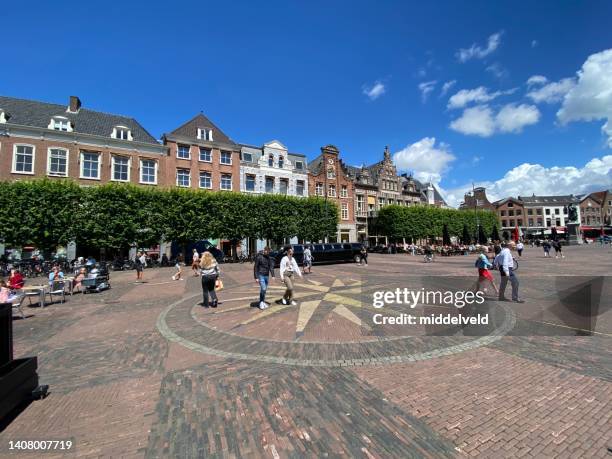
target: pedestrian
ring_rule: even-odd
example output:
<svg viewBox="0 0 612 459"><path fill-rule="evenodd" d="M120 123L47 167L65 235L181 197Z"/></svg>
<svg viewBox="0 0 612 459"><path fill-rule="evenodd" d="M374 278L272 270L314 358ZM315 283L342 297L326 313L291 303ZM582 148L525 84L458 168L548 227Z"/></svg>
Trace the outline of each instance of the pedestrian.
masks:
<svg viewBox="0 0 612 459"><path fill-rule="evenodd" d="M562 245L560 241L556 240L554 240L552 244L555 251L555 257L556 259L560 257L563 259L564 258L565 258L563 253L562 250Z"/></svg>
<svg viewBox="0 0 612 459"><path fill-rule="evenodd" d="M542 246L544 251L544 257L550 257L550 251L551 245L548 239L547 239L543 242Z"/></svg>
<svg viewBox="0 0 612 459"><path fill-rule="evenodd" d="M497 296L499 294L498 290L496 286L492 275L488 269L493 266L486 255L487 250L486 247L481 247L479 255L475 263L475 266L478 270L478 279L476 285L475 292L479 291L481 286L484 282L488 281L493 288ZM484 287L482 291L486 292L486 287Z"/></svg>
<svg viewBox="0 0 612 459"><path fill-rule="evenodd" d="M310 274L313 260L313 258L311 250L309 246L305 246L303 256L303 273L306 274L306 269L308 269L308 274Z"/></svg>
<svg viewBox="0 0 612 459"><path fill-rule="evenodd" d="M521 256L522 258L522 254L524 247L523 242L521 241L519 241L516 246L517 252L520 258Z"/></svg>
<svg viewBox="0 0 612 459"><path fill-rule="evenodd" d="M286 254L282 259L280 265L280 280L285 283L286 290L281 300L282 304L286 305L290 304L296 307L297 303L293 299L294 281L293 277L296 272L302 278L302 274L293 256L293 250L290 246L287 250Z"/></svg>
<svg viewBox="0 0 612 459"><path fill-rule="evenodd" d="M258 283L260 288L259 299L259 309L262 310L268 308L268 304L265 302L265 298L270 276L275 278L274 269L275 260L270 257L270 249L267 245L263 250L257 254L254 264L254 276L256 283Z"/></svg>
<svg viewBox="0 0 612 459"><path fill-rule="evenodd" d="M183 280L182 277L182 255L178 254L176 258L175 265L176 273L172 276L172 280Z"/></svg>
<svg viewBox="0 0 612 459"><path fill-rule="evenodd" d="M137 281L141 281L143 277L143 269L144 267L142 262L142 258L143 254L141 252L137 252L136 257L135 255L134 263L136 271L137 277Z"/></svg>
<svg viewBox="0 0 612 459"><path fill-rule="evenodd" d="M368 264L368 260L367 262L368 255L366 247L362 245L361 249L360 250L360 265L362 265L365 263L366 267Z"/></svg>
<svg viewBox="0 0 612 459"><path fill-rule="evenodd" d="M514 265L514 260L506 242L502 243L502 244L500 253L495 257L494 264L500 270L501 280L499 290L499 301L508 301L505 297L505 291L508 281L510 281L512 289L512 301L519 303L524 303L524 301L519 298L519 281L513 269Z"/></svg>
<svg viewBox="0 0 612 459"><path fill-rule="evenodd" d="M192 255L192 271L195 278L199 275L199 268L200 258L198 252L196 248L193 248Z"/></svg>
<svg viewBox="0 0 612 459"><path fill-rule="evenodd" d="M203 294L203 300L202 305L206 308L210 307L217 308L218 304L218 299L215 290L216 285L220 272L217 262L210 252L206 251L201 258L199 266L201 275L201 279Z"/></svg>

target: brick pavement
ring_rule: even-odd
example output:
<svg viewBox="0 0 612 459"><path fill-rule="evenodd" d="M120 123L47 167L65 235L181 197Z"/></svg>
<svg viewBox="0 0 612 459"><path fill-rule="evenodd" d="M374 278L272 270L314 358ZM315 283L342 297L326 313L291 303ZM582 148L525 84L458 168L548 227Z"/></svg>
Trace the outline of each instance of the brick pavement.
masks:
<svg viewBox="0 0 612 459"><path fill-rule="evenodd" d="M10 439L74 437L77 446L71 457L467 457L607 457L606 447L611 445L612 337L609 278L604 283L592 334L567 327L567 318L558 315L556 289L565 283L558 276L608 274L612 253L605 247L569 247L564 260L544 259L540 250L528 248L520 262L519 276L526 305L503 305L510 308L507 331L489 336L404 336L391 334L373 335L359 325L369 316L359 304L367 283L377 285L381 276L409 279L414 276L473 276L473 259L464 257L440 259L430 265L408 255L373 255L367 271L352 264L315 267L305 284L298 284L296 293L311 309L284 308L265 316L249 305L258 296L250 264L222 266L225 287L218 310L205 310L195 304L200 300L198 279L187 276L185 281L170 281L171 269L145 270L145 284L134 284L134 272L112 274L113 289L104 293L70 297L67 303L28 309L29 319L14 321L16 356L38 354L41 382L52 386L48 399L31 403L0 435L2 445ZM338 361L345 363L338 366L319 366ZM283 290L277 287L271 300ZM48 452L43 457L62 457Z"/></svg>

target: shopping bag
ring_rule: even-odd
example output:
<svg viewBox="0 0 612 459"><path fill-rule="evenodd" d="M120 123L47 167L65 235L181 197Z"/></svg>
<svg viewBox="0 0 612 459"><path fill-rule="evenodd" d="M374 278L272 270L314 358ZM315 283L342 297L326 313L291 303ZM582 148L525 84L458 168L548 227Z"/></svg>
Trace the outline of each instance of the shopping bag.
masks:
<svg viewBox="0 0 612 459"><path fill-rule="evenodd" d="M224 286L222 280L218 279L217 279L215 283L215 291L218 291L223 290Z"/></svg>

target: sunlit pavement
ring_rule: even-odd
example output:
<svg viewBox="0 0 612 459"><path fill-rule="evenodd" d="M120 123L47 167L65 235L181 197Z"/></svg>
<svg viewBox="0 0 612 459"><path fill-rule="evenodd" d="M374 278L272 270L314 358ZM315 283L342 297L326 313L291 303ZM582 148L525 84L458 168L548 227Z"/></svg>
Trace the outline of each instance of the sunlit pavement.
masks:
<svg viewBox="0 0 612 459"><path fill-rule="evenodd" d="M611 440L612 362L611 279L595 279L610 274L612 250L598 246L565 248L566 259L544 259L541 249L527 248L519 262L520 291L525 303L490 303L501 313L499 323L486 334L431 336L424 332L398 333L396 328L373 334L370 319L375 311L367 300L374 291L427 278L443 287L456 278L475 279L474 257L439 258L432 264L408 255L371 255L368 267L352 264L317 266L296 285L297 307L277 303L284 291L281 282L272 282L267 296L271 306L263 312L254 307L258 293L250 264L221 265L224 285L218 309L202 309L199 279L186 274L185 281L171 281L172 269L146 269L145 283L136 284L134 272L112 273L112 290L97 294L77 295L43 309L25 308L29 318L14 321L15 356L38 355L40 382L51 386L49 398L30 404L0 435L0 440L74 438L74 457L449 457L606 457ZM586 316L563 306L572 295L571 286L592 282L597 287L589 290L594 309Z"/></svg>

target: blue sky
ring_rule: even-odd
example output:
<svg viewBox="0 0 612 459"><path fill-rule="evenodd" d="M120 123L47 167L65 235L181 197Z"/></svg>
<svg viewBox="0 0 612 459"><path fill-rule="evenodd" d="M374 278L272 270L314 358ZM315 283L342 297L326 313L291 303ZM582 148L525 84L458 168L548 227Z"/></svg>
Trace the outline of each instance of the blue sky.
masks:
<svg viewBox="0 0 612 459"><path fill-rule="evenodd" d="M607 134L601 129L612 112L612 53L604 53L612 47L612 3L604 1L564 2L261 2L136 2L66 2L13 2L3 7L3 63L0 75L0 94L63 103L70 94L78 95L88 108L134 116L157 138L202 110L234 140L255 145L277 138L292 150L314 158L323 144L336 144L348 164L371 163L380 159L385 145L389 145L400 167L437 183L455 204L472 181L488 186L493 195L540 193L578 193L612 186L612 120ZM526 80L535 75L546 77L528 84Z"/></svg>

